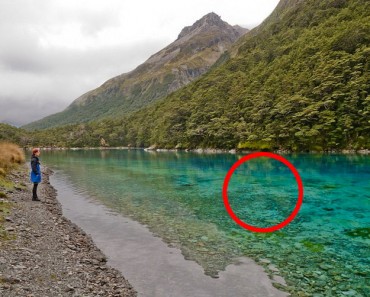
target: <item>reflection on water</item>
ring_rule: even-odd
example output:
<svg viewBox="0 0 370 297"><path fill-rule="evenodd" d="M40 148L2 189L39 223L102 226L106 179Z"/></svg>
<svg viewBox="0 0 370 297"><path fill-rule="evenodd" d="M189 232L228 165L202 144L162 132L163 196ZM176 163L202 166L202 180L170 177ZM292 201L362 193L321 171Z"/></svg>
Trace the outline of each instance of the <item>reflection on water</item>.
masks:
<svg viewBox="0 0 370 297"><path fill-rule="evenodd" d="M370 295L366 282L369 264L370 196L370 157L353 155L289 155L285 156L299 170L305 189L304 203L296 219L285 228L274 233L258 234L244 230L233 222L225 211L221 194L224 176L232 165L240 156L227 154L207 155L173 152L148 153L140 150L88 150L84 151L66 151L44 152L42 161L51 167L58 169L68 176L71 187L95 197L108 206L145 224L169 244L180 247L186 258L195 260L204 267L206 273L214 276L237 257L245 255L257 260L264 259L261 264L270 267L270 273L283 275L289 285L288 290L297 296L308 296L314 292L323 296L340 296L344 295L361 296ZM293 210L297 197L297 186L291 171L278 161L263 158L250 160L236 170L230 182L228 191L230 204L238 217L247 223L261 227L271 226L284 220Z"/></svg>

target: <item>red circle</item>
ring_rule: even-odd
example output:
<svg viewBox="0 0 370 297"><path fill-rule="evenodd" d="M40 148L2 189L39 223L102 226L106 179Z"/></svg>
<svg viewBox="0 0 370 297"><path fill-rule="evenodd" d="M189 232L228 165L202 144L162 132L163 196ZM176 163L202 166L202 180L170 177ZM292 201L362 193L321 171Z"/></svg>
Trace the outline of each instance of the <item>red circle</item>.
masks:
<svg viewBox="0 0 370 297"><path fill-rule="evenodd" d="M287 160L281 156L273 153L265 152L257 152L245 156L240 159L235 163L233 165L228 172L224 180L222 193L225 207L231 218L238 224L242 227L251 231L256 232L273 232L278 230L284 227L292 221L298 213L303 201L303 184L300 176L298 172L294 166ZM257 227L246 223L237 217L230 206L227 194L228 185L232 175L239 166L245 162L258 157L265 157L272 158L281 162L287 166L291 171L295 177L296 181L298 185L298 197L297 202L294 209L290 215L283 221L276 225L268 227Z"/></svg>

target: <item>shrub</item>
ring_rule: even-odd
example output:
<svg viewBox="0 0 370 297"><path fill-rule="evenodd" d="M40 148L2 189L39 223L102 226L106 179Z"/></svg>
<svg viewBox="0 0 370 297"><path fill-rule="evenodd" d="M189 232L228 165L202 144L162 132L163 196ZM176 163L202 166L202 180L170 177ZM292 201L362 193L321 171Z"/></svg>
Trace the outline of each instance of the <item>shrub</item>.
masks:
<svg viewBox="0 0 370 297"><path fill-rule="evenodd" d="M16 164L21 164L25 162L25 156L23 151L17 145L10 143L5 142L1 142L0 145L0 172L2 175Z"/></svg>

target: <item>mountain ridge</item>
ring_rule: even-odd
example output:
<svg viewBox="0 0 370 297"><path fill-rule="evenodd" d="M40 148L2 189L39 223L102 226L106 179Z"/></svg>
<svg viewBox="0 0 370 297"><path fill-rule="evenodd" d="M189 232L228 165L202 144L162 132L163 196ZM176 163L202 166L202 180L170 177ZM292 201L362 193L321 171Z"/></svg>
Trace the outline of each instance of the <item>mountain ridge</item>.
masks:
<svg viewBox="0 0 370 297"><path fill-rule="evenodd" d="M151 56L142 64L131 71L117 76L110 79L97 88L87 92L76 99L63 111L22 127L29 129L41 129L73 123L86 122L108 116L112 117L125 114L136 110L182 87L206 72L213 64L247 29L235 28L225 22L216 14L212 12L204 16L192 25L184 28L175 41Z"/></svg>

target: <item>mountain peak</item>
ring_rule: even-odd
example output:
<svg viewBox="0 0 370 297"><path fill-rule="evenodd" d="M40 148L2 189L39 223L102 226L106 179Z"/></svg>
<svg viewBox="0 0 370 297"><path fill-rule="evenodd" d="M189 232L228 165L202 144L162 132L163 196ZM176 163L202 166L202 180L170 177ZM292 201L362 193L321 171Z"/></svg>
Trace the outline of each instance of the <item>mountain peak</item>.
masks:
<svg viewBox="0 0 370 297"><path fill-rule="evenodd" d="M220 16L213 12L209 13L204 16L199 20L195 23L199 22L202 23L216 24L224 21L222 21Z"/></svg>
<svg viewBox="0 0 370 297"><path fill-rule="evenodd" d="M222 20L220 16L213 12L207 14L200 19L195 22L192 26L188 26L184 28L183 29L179 34L177 39L180 39L185 36L195 31L197 31L201 29L202 28L206 28L214 26L217 27L223 28L227 26L228 26L228 24Z"/></svg>

